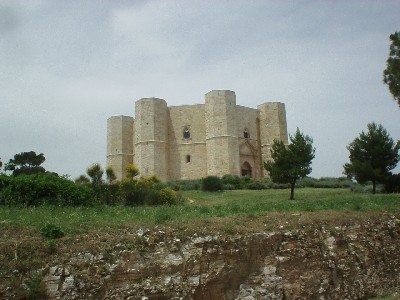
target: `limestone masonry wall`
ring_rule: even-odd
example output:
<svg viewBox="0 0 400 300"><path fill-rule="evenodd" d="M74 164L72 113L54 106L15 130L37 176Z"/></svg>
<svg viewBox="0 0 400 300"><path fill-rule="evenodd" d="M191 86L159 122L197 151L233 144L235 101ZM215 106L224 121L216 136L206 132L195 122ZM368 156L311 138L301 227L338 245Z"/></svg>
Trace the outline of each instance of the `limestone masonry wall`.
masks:
<svg viewBox="0 0 400 300"><path fill-rule="evenodd" d="M107 165L113 168L119 180L124 178L126 166L131 163L135 163L139 168L142 176L156 175L163 180L195 179L211 175L222 176L226 174L255 177L263 177L265 173L262 162L270 159L270 149L274 139L279 139L288 142L285 107L283 103L274 102L261 104L255 109L236 105L236 96L233 91L223 90L213 90L205 95L205 104L188 105L169 107L163 99L153 98L143 98L136 102L135 109L135 118L123 116L112 117L107 120Z"/></svg>

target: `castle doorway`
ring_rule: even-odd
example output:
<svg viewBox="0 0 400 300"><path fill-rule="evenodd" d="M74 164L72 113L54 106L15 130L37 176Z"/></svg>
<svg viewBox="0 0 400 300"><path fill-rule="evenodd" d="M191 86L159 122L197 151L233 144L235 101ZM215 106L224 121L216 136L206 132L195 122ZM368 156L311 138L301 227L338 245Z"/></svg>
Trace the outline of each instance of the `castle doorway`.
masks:
<svg viewBox="0 0 400 300"><path fill-rule="evenodd" d="M247 161L243 163L241 167L241 176L245 176L252 177L252 169L250 164Z"/></svg>

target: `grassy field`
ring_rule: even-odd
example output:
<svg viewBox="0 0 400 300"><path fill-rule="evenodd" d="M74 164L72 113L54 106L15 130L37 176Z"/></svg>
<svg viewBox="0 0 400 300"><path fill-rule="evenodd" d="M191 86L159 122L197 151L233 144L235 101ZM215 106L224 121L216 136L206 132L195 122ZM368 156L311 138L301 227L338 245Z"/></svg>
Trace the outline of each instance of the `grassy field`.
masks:
<svg viewBox="0 0 400 300"><path fill-rule="evenodd" d="M151 206L129 207L120 206L72 207L51 207L47 206L32 208L0 207L0 225L3 230L14 230L19 229L38 230L48 223L57 224L68 234L72 235L84 233L93 230L108 230L112 231L141 226L154 226L158 225L183 226L223 223L224 228L230 230L229 228L245 226L251 220L255 222L262 219L264 224L267 218L271 224L277 219L282 219L282 214L290 216L297 215L322 218L334 215L341 216L354 217L355 213L359 215L371 213L400 213L400 194L376 194L353 193L347 189L317 189L305 188L296 190L296 201L288 200L289 190L260 190L256 191L240 190L217 192L187 191L182 194L188 199L184 205L149 207ZM281 217L271 218L277 214Z"/></svg>

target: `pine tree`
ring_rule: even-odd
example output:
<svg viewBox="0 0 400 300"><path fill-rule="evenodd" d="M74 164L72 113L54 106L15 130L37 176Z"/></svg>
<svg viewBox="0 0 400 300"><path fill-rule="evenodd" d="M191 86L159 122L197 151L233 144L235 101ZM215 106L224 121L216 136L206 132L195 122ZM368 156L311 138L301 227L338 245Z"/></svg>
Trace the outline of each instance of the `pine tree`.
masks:
<svg viewBox="0 0 400 300"><path fill-rule="evenodd" d="M290 199L294 200L294 193L295 185L297 180L306 176L312 172L311 163L315 156L315 150L312 146L313 141L312 138L300 132L298 128L297 129L295 135L290 137L290 144L286 147L283 142L275 139L272 147L271 154L273 161L264 162L264 167L269 173L273 182L280 183L286 183L290 184L291 192Z"/></svg>

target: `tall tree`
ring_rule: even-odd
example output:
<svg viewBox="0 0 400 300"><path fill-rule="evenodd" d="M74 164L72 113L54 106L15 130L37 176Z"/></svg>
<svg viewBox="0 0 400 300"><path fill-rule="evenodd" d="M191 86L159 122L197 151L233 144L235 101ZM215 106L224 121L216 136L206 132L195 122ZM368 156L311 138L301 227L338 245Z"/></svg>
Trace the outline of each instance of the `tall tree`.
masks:
<svg viewBox="0 0 400 300"><path fill-rule="evenodd" d="M273 182L280 183L286 183L290 184L291 191L290 198L292 201L294 198L294 193L295 185L297 180L306 176L312 172L311 163L315 156L315 149L312 145L313 141L311 137L305 135L297 128L295 135L290 137L290 144L286 147L283 142L279 140L274 140L271 151L271 156L273 161L264 162L264 166L271 176Z"/></svg>
<svg viewBox="0 0 400 300"><path fill-rule="evenodd" d="M23 152L14 155L14 158L9 161L5 166L5 171L12 171L12 174L15 176L22 174L30 174L45 173L46 171L41 165L45 160L44 153L37 154L33 150L28 152Z"/></svg>
<svg viewBox="0 0 400 300"><path fill-rule="evenodd" d="M399 107L400 105L400 32L396 32L390 35L391 44L390 47L389 57L387 60L387 65L384 71L384 80L383 78L384 83L388 85L390 93L392 94L395 100L397 100Z"/></svg>
<svg viewBox="0 0 400 300"><path fill-rule="evenodd" d="M373 195L376 191L376 182L384 182L387 177L391 174L390 171L395 168L400 158L399 154L400 144L399 140L395 143L382 125L374 123L367 124L368 132L363 132L347 147L350 153L350 163L346 163L344 166L344 173L350 178L355 178L360 183L364 183L369 180L371 180L373 185Z"/></svg>
<svg viewBox="0 0 400 300"><path fill-rule="evenodd" d="M96 163L87 168L87 175L90 177L92 185L98 187L102 185L103 183L102 177L104 173L104 172L100 164L98 163Z"/></svg>
<svg viewBox="0 0 400 300"><path fill-rule="evenodd" d="M106 176L108 184L112 184L116 179L116 176L114 171L112 167L110 166L109 165L106 169Z"/></svg>

